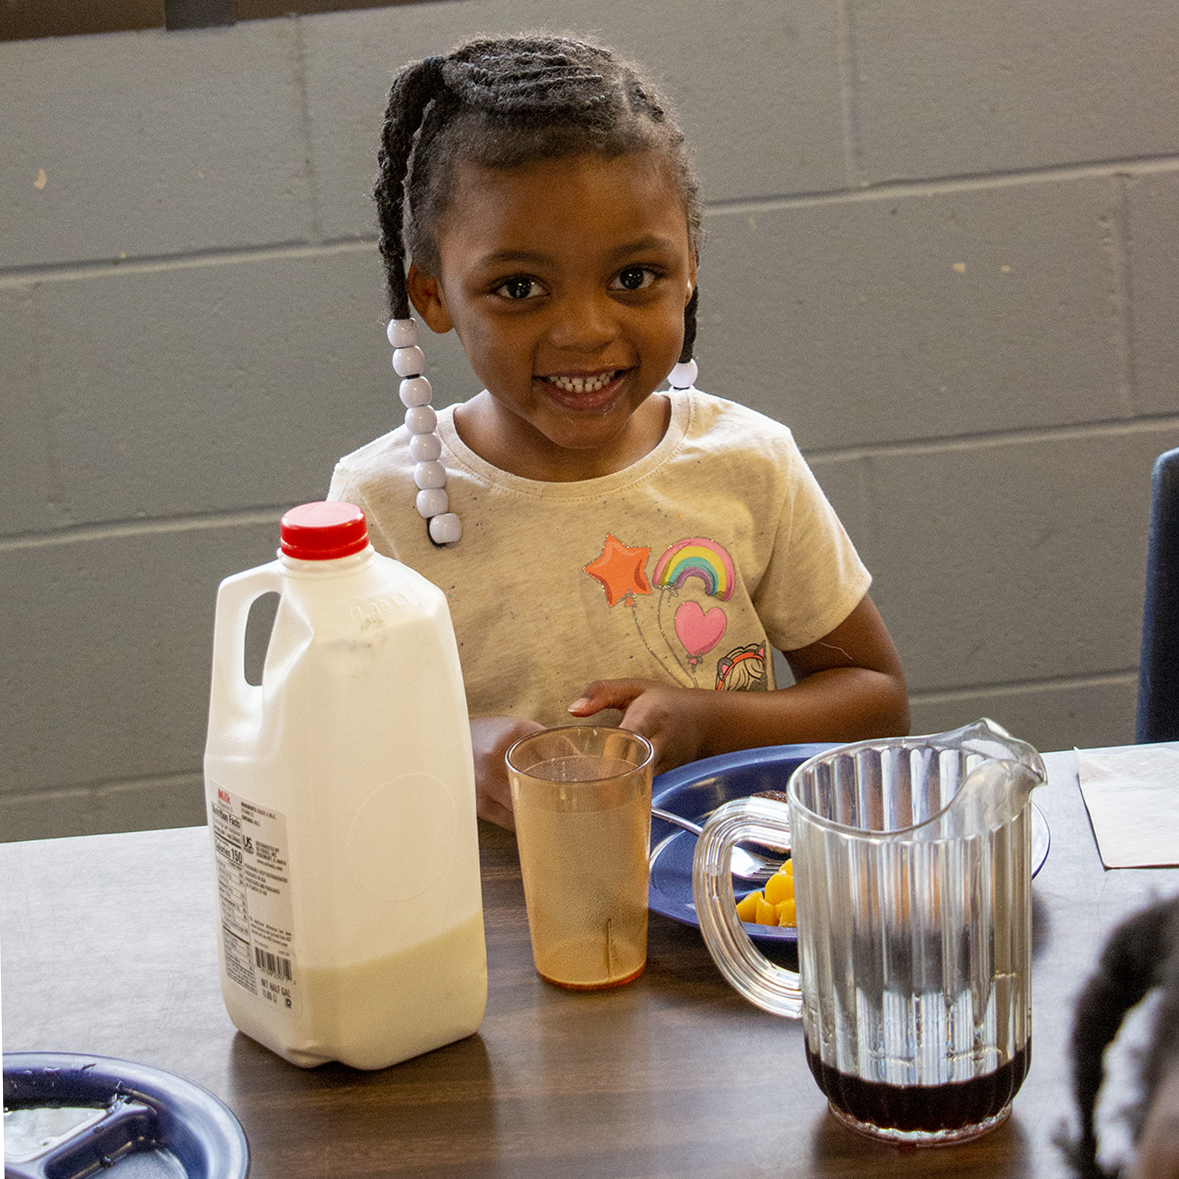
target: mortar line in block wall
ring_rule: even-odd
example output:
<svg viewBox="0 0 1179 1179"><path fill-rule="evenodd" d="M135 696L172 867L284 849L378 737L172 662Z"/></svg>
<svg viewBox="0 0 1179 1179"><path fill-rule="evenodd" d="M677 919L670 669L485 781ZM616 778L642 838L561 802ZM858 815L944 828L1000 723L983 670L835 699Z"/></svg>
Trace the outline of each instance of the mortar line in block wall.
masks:
<svg viewBox="0 0 1179 1179"><path fill-rule="evenodd" d="M1029 443L1055 443L1106 437L1126 437L1179 428L1179 414L1171 413L1128 419L1107 419L1093 422L1010 429L998 431L939 437L927 437L872 443L871 445L833 448L801 446L809 463L828 461L855 461L876 457L904 455L922 455L977 450Z"/></svg>
<svg viewBox="0 0 1179 1179"><path fill-rule="evenodd" d="M827 205L856 203L972 192L1038 184L1100 179L1128 179L1179 172L1179 154L1162 156L1047 166L1035 169L873 182L864 181L858 189L835 190L722 200L706 202L706 214L750 214Z"/></svg>
<svg viewBox="0 0 1179 1179"><path fill-rule="evenodd" d="M78 261L0 268L0 289L26 287L44 282L71 281L147 274L168 271L222 265L251 264L268 261L336 256L351 253L370 253L376 249L376 235L370 239L350 238L314 244L285 242L237 249L210 249L179 254Z"/></svg>
<svg viewBox="0 0 1179 1179"><path fill-rule="evenodd" d="M1066 674L1027 680L1011 680L986 684L973 684L946 689L909 690L910 704L927 705L990 697L996 699L1027 693L1065 688L1124 686L1130 683L1137 684L1138 674L1137 666L1123 670L1085 674Z"/></svg>
<svg viewBox="0 0 1179 1179"><path fill-rule="evenodd" d="M103 541L155 534L172 534L264 525L274 528L277 543L277 523L283 513L293 505L288 503L280 506L267 507L232 513L154 518L101 522L66 526L52 531L0 537L0 554L84 542Z"/></svg>
<svg viewBox="0 0 1179 1179"><path fill-rule="evenodd" d="M203 777L201 769L193 768L160 773L82 781L59 785L48 784L38 787L16 790L0 794L0 804L11 805L44 802L51 798L55 801L84 800L103 801L131 791L176 788L199 788Z"/></svg>
<svg viewBox="0 0 1179 1179"><path fill-rule="evenodd" d="M304 178L307 185L311 217L311 232L317 241L323 239L323 209L318 170L314 165L315 154L313 129L312 102L308 92L308 73L307 50L303 22L297 19L294 23L294 60L299 101L299 123L305 157Z"/></svg>
<svg viewBox="0 0 1179 1179"><path fill-rule="evenodd" d="M845 177L850 190L854 191L859 184L861 151L856 99L858 91L855 83L857 66L854 29L848 13L845 0L840 0L837 6L838 66L840 72L842 129Z"/></svg>
<svg viewBox="0 0 1179 1179"><path fill-rule="evenodd" d="M1117 199L1113 213L1114 223L1111 227L1106 245L1114 278L1114 287L1111 297L1114 307L1113 319L1119 326L1118 347L1123 376L1120 390L1126 414L1133 417L1135 413L1135 391L1138 386L1137 361L1135 345L1135 309L1133 295L1133 252L1134 246L1131 222L1130 203L1126 181L1123 177L1117 185Z"/></svg>

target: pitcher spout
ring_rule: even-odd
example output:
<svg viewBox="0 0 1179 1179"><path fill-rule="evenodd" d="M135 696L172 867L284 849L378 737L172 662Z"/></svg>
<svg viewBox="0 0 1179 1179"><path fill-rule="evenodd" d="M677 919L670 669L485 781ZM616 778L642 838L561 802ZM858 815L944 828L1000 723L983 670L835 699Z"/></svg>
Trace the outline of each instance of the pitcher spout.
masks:
<svg viewBox="0 0 1179 1179"><path fill-rule="evenodd" d="M1033 789L1047 782L1047 771L1041 756L1032 746L1011 736L1003 727L988 719L984 718L960 729L930 737L929 745L938 750L959 752L966 760L966 775L950 803L922 827L918 838L942 840L964 838L989 832L1008 824L1023 810Z"/></svg>

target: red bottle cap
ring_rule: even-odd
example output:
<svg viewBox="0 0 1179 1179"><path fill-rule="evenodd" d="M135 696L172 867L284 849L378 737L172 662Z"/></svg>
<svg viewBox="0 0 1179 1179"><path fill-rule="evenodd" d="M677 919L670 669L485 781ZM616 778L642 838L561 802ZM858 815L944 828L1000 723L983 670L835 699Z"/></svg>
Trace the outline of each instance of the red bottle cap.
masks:
<svg viewBox="0 0 1179 1179"><path fill-rule="evenodd" d="M342 501L325 501L305 504L289 510L281 519L281 550L284 555L301 560L327 560L348 556L362 551L368 543L367 525L363 511L355 505Z"/></svg>

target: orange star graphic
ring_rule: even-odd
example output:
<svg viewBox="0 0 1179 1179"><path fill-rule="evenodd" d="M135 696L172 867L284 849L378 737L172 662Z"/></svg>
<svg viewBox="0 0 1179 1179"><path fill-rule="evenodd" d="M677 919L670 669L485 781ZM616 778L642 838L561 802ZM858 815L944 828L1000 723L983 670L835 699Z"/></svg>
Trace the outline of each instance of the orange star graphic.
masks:
<svg viewBox="0 0 1179 1179"><path fill-rule="evenodd" d="M625 599L633 606L634 595L652 593L651 588L645 573L645 565L650 553L650 547L629 547L608 533L601 555L584 567L584 571L599 581L604 587L610 607Z"/></svg>

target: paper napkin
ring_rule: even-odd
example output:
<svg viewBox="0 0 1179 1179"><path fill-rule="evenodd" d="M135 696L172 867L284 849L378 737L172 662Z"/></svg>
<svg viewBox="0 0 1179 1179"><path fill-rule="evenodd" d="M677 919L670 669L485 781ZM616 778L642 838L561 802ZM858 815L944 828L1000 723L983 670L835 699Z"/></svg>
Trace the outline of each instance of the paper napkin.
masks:
<svg viewBox="0 0 1179 1179"><path fill-rule="evenodd" d="M1140 745L1105 751L1077 750L1079 782L1104 865L1108 868L1166 866L1179 865L1179 748L1167 745Z"/></svg>

